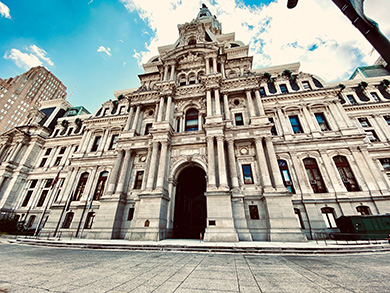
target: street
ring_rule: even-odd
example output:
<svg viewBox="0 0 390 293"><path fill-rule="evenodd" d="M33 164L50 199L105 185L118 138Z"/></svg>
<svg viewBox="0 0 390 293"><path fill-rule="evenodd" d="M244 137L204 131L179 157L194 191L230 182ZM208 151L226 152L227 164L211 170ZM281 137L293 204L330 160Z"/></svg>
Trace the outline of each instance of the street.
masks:
<svg viewBox="0 0 390 293"><path fill-rule="evenodd" d="M0 243L0 292L148 292L313 292L390 292L390 252L341 255L260 255L168 252L70 249L51 248Z"/></svg>

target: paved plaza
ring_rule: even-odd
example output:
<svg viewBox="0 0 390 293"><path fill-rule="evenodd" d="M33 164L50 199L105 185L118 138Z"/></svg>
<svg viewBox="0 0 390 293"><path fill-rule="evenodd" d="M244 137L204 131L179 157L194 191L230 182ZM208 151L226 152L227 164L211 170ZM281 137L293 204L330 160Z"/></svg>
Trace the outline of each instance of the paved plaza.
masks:
<svg viewBox="0 0 390 293"><path fill-rule="evenodd" d="M69 249L29 246L2 242L0 246L0 292L202 292L368 292L390 292L390 252L340 255L267 255L169 252L157 252L106 250Z"/></svg>

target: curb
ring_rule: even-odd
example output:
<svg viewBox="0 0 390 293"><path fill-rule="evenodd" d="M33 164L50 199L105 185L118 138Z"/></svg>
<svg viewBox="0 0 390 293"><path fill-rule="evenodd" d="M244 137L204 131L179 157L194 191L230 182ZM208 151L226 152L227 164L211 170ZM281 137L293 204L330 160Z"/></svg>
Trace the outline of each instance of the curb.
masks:
<svg viewBox="0 0 390 293"><path fill-rule="evenodd" d="M382 244L376 245L363 245L359 247L354 246L344 247L346 246L334 247L256 247L252 246L244 247L220 246L210 246L204 245L200 246L190 245L177 245L161 244L157 245L147 244L131 244L97 243L56 241L46 240L16 239L9 239L8 242L11 243L28 245L52 247L63 248L94 249L119 250L138 251L150 251L173 252L187 252L218 253L230 253L253 254L342 254L361 253L384 252L390 251L390 246Z"/></svg>

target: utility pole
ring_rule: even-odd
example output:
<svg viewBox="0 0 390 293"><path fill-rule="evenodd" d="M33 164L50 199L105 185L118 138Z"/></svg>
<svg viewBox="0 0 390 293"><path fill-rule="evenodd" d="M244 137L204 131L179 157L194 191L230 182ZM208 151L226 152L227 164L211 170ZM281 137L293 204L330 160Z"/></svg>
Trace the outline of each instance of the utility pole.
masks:
<svg viewBox="0 0 390 293"><path fill-rule="evenodd" d="M390 69L390 43L388 39L380 31L377 23L365 16L364 12L363 5L364 0L332 0L333 2L362 34L370 43L376 50L380 54L387 64L387 69ZM294 8L297 4L299 0L288 0L287 7L290 9Z"/></svg>

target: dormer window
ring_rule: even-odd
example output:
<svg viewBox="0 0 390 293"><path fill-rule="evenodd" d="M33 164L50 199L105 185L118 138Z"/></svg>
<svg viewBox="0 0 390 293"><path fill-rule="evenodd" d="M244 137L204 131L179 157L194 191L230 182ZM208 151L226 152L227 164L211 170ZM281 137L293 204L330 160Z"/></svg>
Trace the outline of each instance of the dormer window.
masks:
<svg viewBox="0 0 390 293"><path fill-rule="evenodd" d="M196 40L195 39L191 39L188 43L188 45L196 45Z"/></svg>

